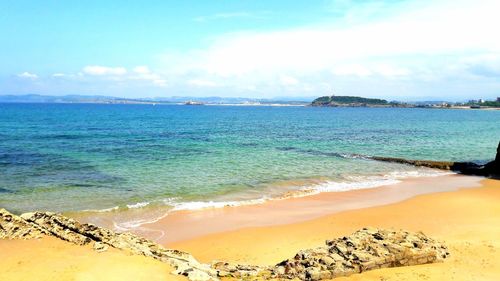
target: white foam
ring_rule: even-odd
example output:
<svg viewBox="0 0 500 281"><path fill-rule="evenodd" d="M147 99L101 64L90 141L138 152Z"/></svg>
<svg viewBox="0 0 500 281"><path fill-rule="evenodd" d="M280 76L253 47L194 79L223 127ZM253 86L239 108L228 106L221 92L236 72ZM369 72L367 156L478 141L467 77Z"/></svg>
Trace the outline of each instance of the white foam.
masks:
<svg viewBox="0 0 500 281"><path fill-rule="evenodd" d="M105 212L109 212L114 211L119 209L119 206L115 206L113 207L102 209L88 209L81 211L84 212L100 212L98 213Z"/></svg>
<svg viewBox="0 0 500 281"><path fill-rule="evenodd" d="M271 200L281 200L293 197L302 197L325 192L343 192L351 190L366 189L396 184L401 182L401 179L419 177L433 177L454 174L451 172L444 172L431 169L421 168L421 169L406 171L394 171L384 175L374 176L355 176L347 177L345 181L328 181L319 184L300 187L294 191L290 191L283 195L272 198L265 196L255 199L224 201L194 201L182 202L180 198L176 197L159 200L165 205L173 207L170 211L191 210L197 210L213 208L235 207L239 206L261 204ZM143 208L152 202L140 202L135 204L127 205L128 208ZM137 224L143 224L143 222L137 222Z"/></svg>
<svg viewBox="0 0 500 281"><path fill-rule="evenodd" d="M171 209L174 211L185 210L195 210L211 208L235 207L237 206L261 204L271 199L267 197L261 197L263 198L237 201L202 201L180 202L170 204L175 208Z"/></svg>
<svg viewBox="0 0 500 281"><path fill-rule="evenodd" d="M169 215L168 211L167 211L162 215L157 217L151 218L145 219L147 218L133 220L124 222L113 222L115 229L119 230L124 231L140 227L145 224L149 224L157 222L162 219Z"/></svg>
<svg viewBox="0 0 500 281"><path fill-rule="evenodd" d="M270 200L284 200L288 198L308 196L325 192L343 192L351 190L367 189L396 184L407 178L426 177L434 177L453 174L452 172L445 172L424 168L420 168L416 170L400 171L394 171L384 175L366 176L352 176L348 177L343 181L328 181L318 184L299 187L295 190L289 191L284 194L272 198L265 196L255 199L220 201L194 201L184 202L178 197L167 198L155 201L171 207L163 215L153 218L144 218L118 223L114 223L115 229L122 231L127 231L131 229L138 229L147 224L156 222L167 216L171 211L192 210L212 209L228 207L262 204ZM128 208L133 209L146 207L153 202L138 202L138 203L127 205ZM111 208L91 211L103 212L112 211L118 209L118 206Z"/></svg>
<svg viewBox="0 0 500 281"><path fill-rule="evenodd" d="M127 204L127 208L131 209L140 208L147 206L151 203L149 202L139 202L135 204Z"/></svg>
<svg viewBox="0 0 500 281"><path fill-rule="evenodd" d="M383 177L389 178L404 179L404 178L425 177L434 177L447 175L456 174L456 173L449 171L443 171L431 169L423 168L420 169L411 171L393 171Z"/></svg>
<svg viewBox="0 0 500 281"><path fill-rule="evenodd" d="M336 182L330 181L320 184L303 188L303 190L308 191L313 191L314 194L325 192L342 192L352 190L366 189L395 184L402 182L400 180L392 179L379 179L377 180L369 180L357 182Z"/></svg>

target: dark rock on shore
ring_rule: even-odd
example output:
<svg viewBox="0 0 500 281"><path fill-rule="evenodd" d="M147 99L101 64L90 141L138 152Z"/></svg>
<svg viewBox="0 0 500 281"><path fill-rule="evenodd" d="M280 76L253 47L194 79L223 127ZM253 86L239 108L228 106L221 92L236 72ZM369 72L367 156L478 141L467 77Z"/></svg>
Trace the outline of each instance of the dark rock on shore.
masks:
<svg viewBox="0 0 500 281"><path fill-rule="evenodd" d="M454 171L462 174L469 175L476 175L489 177L496 178L500 178L500 141L497 148L497 154L494 160L484 165L480 165L472 162L450 162L442 161L420 160L413 160L401 158L385 157L374 156L370 157L364 157L366 158L375 160L380 161L397 163L406 164L431 168Z"/></svg>

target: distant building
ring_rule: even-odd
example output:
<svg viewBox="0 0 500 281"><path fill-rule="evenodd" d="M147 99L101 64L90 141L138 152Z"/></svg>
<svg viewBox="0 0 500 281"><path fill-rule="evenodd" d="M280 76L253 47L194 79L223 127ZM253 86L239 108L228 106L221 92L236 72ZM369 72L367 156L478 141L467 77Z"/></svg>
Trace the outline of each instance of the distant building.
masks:
<svg viewBox="0 0 500 281"><path fill-rule="evenodd" d="M496 101L499 102L500 102L500 97L497 97Z"/></svg>
<svg viewBox="0 0 500 281"><path fill-rule="evenodd" d="M486 101L483 99L479 99L478 102L480 103L484 103Z"/></svg>

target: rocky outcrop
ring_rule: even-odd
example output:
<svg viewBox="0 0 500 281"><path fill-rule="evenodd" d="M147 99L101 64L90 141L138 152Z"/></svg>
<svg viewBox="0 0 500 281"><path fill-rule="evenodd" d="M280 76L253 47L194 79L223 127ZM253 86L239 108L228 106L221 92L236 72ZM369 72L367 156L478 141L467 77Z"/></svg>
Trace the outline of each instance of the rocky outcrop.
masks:
<svg viewBox="0 0 500 281"><path fill-rule="evenodd" d="M119 233L90 224L83 224L59 214L48 212L36 212L23 214L19 217L1 209L0 212L0 238L22 238L26 239L43 237L44 235L56 237L68 242L79 245L84 245L91 244L96 251L105 251L109 246L135 254L147 256L167 263L171 265L176 269L175 274L179 274L187 276L191 280L217 280L215 270L211 269L209 265L199 263L194 257L187 253L180 251L165 248L149 240L137 236L130 233Z"/></svg>
<svg viewBox="0 0 500 281"><path fill-rule="evenodd" d="M444 260L449 254L446 247L442 244L428 237L421 232L415 233L404 231L385 230L373 228L365 228L349 236L326 241L325 246L298 252L293 258L285 260L273 267L262 267L235 265L223 262L217 262L212 265L220 277L272 279L324 280L380 268L407 266L431 263Z"/></svg>
<svg viewBox="0 0 500 281"><path fill-rule="evenodd" d="M185 275L191 280L217 280L221 278L229 278L259 280L283 279L318 280L334 278L340 276L345 276L373 269L430 263L442 260L448 256L447 248L442 244L420 233L365 228L354 233L350 236L326 241L325 246L298 252L293 258L284 261L274 266L261 266L234 264L223 262L215 262L210 265L199 263L194 257L187 253L165 248L151 241L129 233L119 233L90 224L83 224L59 214L48 212L34 212L16 216L0 208L0 237L9 239L18 238L27 239L53 236L78 245L92 245L96 251L105 251L109 246L135 254L147 256L170 264L176 269L175 274Z"/></svg>
<svg viewBox="0 0 500 281"><path fill-rule="evenodd" d="M452 168L455 164L455 162L440 161L424 160L414 160L401 158L387 157L374 156L370 157L370 156L366 157L365 155L365 158L371 159L379 161L397 163L402 164L406 164L415 166L433 168L445 170L452 170Z"/></svg>
<svg viewBox="0 0 500 281"><path fill-rule="evenodd" d="M26 221L19 217L12 214L4 209L0 209L0 239L30 239L43 237L49 233L44 229L35 224Z"/></svg>
<svg viewBox="0 0 500 281"><path fill-rule="evenodd" d="M476 175L496 178L500 178L500 141L497 150L496 159L484 165L480 165L472 162L452 162L442 161L420 160L413 160L401 158L386 157L372 156L362 156L362 157L379 161L398 163L403 164L407 164L415 166L419 166L438 169L454 171L462 174L469 175Z"/></svg>
<svg viewBox="0 0 500 281"><path fill-rule="evenodd" d="M412 233L405 231L393 231L377 229L365 228L354 233L350 236L327 241L325 246L314 249L299 251L294 258L283 261L274 269L274 273L281 278L298 278L302 280L318 280L329 279L341 276L345 276L370 270L381 268L405 266L430 263L442 260L448 256L447 247L421 233Z"/></svg>

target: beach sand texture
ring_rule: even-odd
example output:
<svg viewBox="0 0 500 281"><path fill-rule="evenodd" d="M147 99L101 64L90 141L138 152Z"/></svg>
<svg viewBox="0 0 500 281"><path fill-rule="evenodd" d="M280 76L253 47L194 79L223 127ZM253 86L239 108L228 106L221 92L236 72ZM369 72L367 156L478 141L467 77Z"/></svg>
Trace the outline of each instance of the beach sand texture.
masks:
<svg viewBox="0 0 500 281"><path fill-rule="evenodd" d="M445 241L452 256L442 263L371 271L336 280L498 280L500 273L500 199L500 180L484 180L480 188L423 195L402 202L384 206L361 209L330 215L305 222L286 225L243 229L199 238L173 244L169 246L189 252L202 261L206 262L215 259L254 264L273 264L292 256L299 250L319 246L327 239L347 235L365 226L388 228L401 228L413 231L421 231L434 238ZM439 178L434 183L439 186Z"/></svg>
<svg viewBox="0 0 500 281"><path fill-rule="evenodd" d="M421 195L402 202L381 206L341 212L302 222L283 225L246 228L228 232L218 233L170 244L168 246L189 252L204 263L216 259L251 264L273 264L292 256L299 250L323 245L324 240L347 235L365 226L388 228L402 228L412 231L421 231L434 238L445 241L452 255L444 263L376 270L335 280L497 280L500 275L500 188L500 181L492 180L482 180L482 187L456 191ZM0 280L180 280L184 278L170 275L171 268L167 265L147 257L134 256L115 250L100 253L94 252L91 248L75 246L52 238L38 240L23 241L5 240L0 241ZM441 180L437 177L432 184L439 185Z"/></svg>
<svg viewBox="0 0 500 281"><path fill-rule="evenodd" d="M93 250L91 246L79 246L51 237L35 240L0 240L0 280L5 281L38 280L42 281L59 280L89 281L119 280L155 281L164 280L186 280L181 276L170 275L172 268L166 264L151 258L129 254L115 249L109 249L105 252L99 253Z"/></svg>

